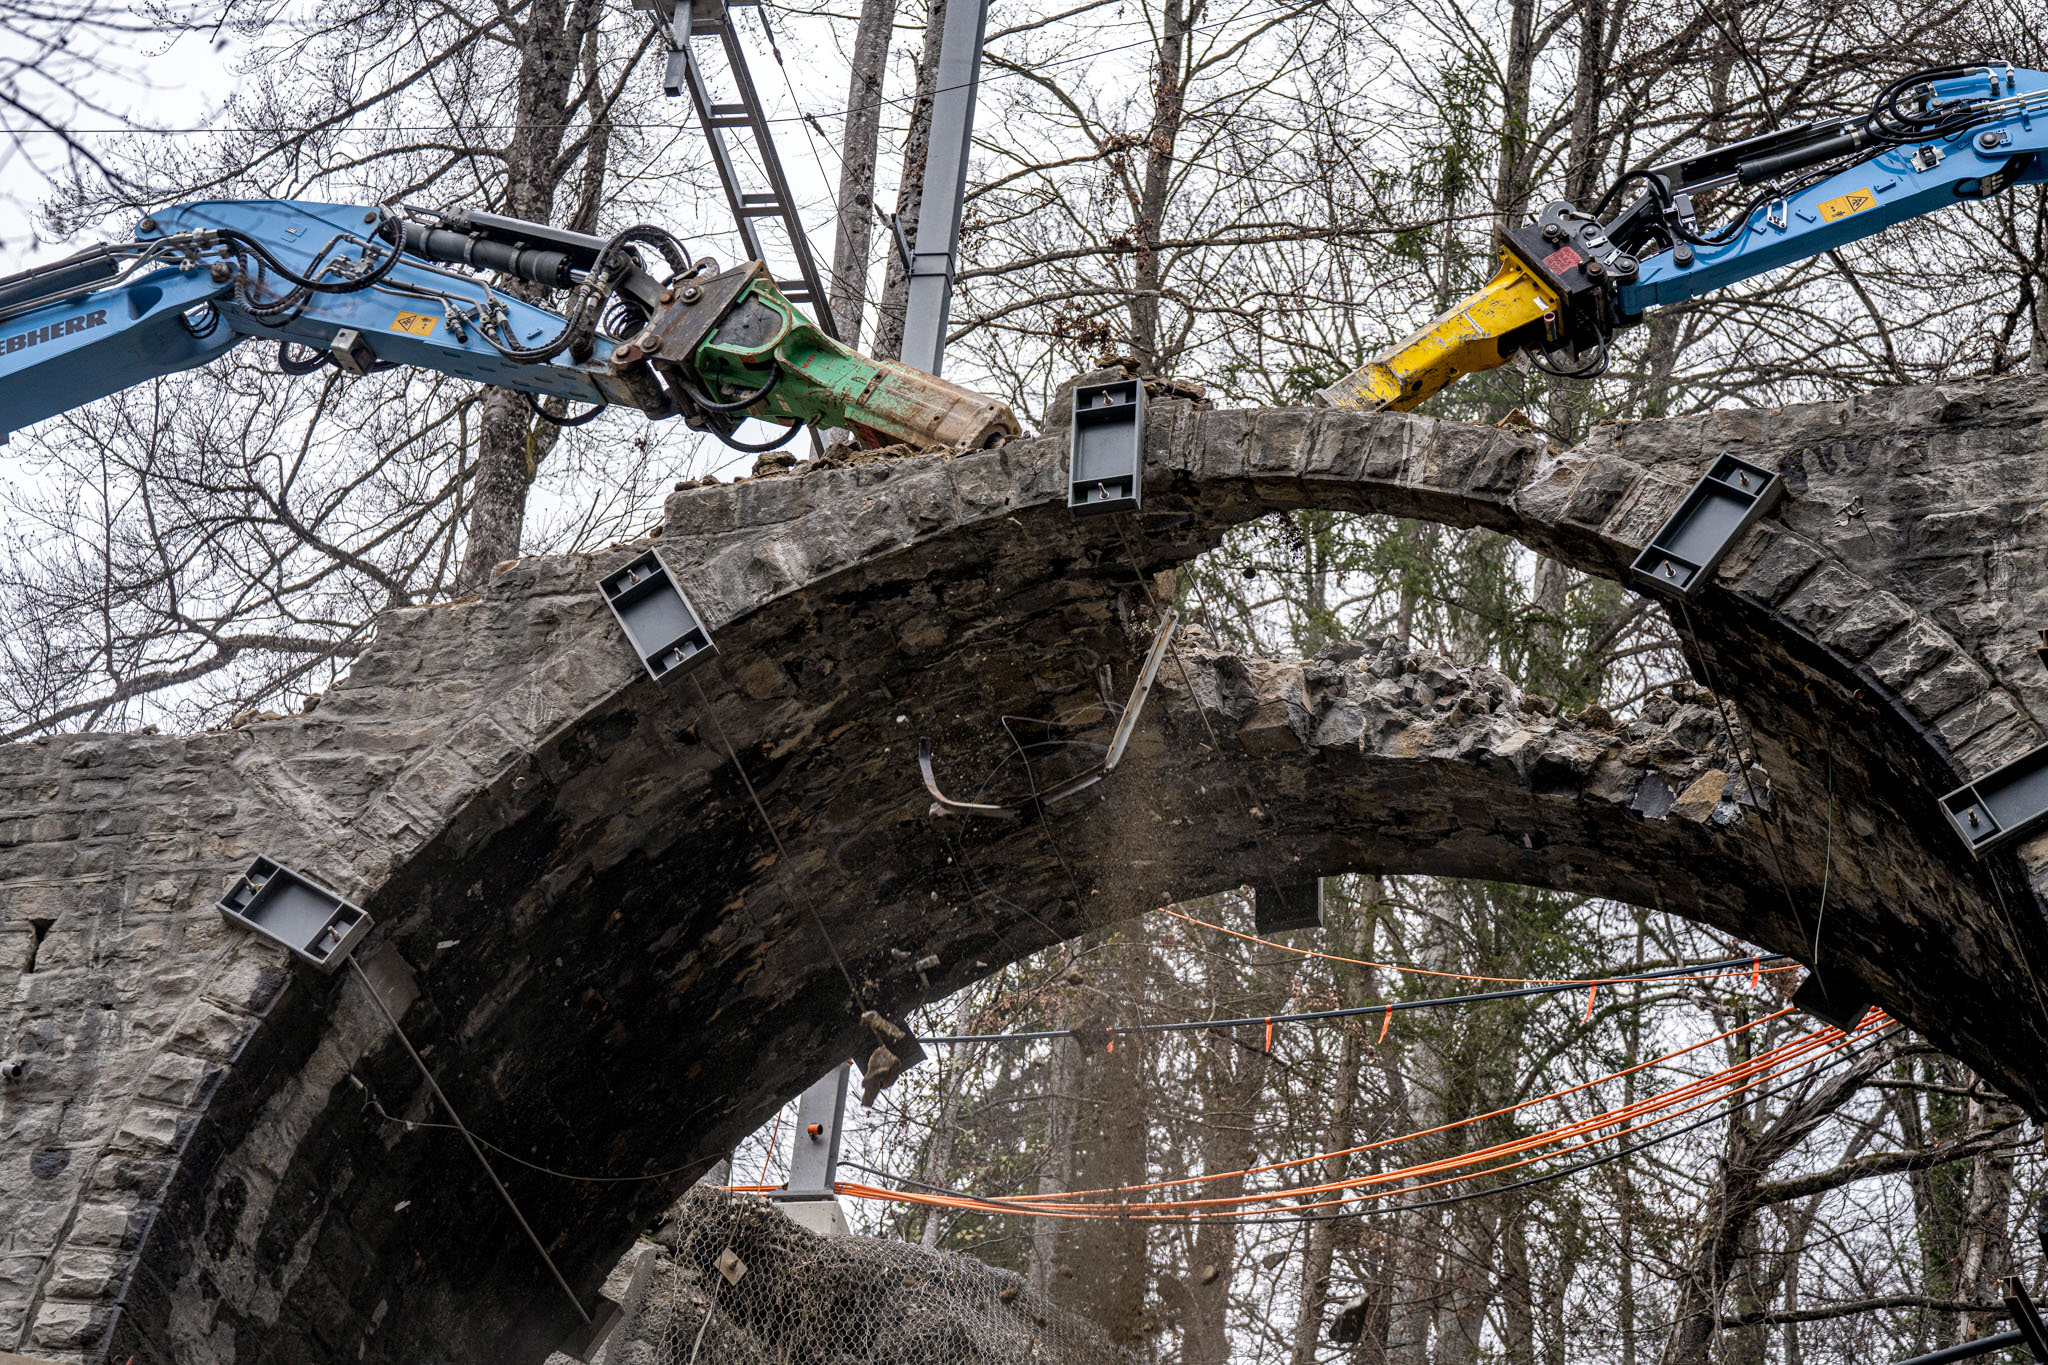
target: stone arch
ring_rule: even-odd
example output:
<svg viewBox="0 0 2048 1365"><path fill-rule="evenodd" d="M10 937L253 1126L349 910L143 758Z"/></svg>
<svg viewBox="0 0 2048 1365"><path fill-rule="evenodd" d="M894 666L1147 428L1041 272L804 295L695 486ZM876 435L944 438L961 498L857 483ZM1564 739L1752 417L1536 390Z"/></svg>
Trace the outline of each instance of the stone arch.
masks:
<svg viewBox="0 0 2048 1365"><path fill-rule="evenodd" d="M7 1049L30 1057L30 1077L3 1096L0 1212L18 1232L0 1261L0 1347L184 1361L538 1360L569 1316L457 1139L378 1118L432 1119L412 1071L351 977L321 978L225 931L209 906L233 869L260 850L331 880L379 918L362 960L475 1130L546 1168L667 1178L593 1188L521 1171L511 1184L582 1293L693 1172L854 1043L855 1001L899 1009L1100 919L1252 878L1273 858L1306 875L1354 868L1492 876L1660 905L1810 959L1824 829L1835 841L1820 959L2042 1111L2048 1013L2028 984L2042 954L2037 845L1974 864L1932 809L1939 791L2039 742L2045 696L2026 649L2048 477L2039 458L2048 384L2011 381L1603 430L1581 449L1410 416L1156 407L1148 436L1147 510L1134 533L1067 515L1058 441L678 492L660 545L718 635L720 663L665 692L641 675L590 585L627 554L520 561L476 599L383 617L374 647L314 713L202 736L70 736L0 749L8 894L0 961L17 963ZM915 773L916 736L931 734L955 779L1002 764L1001 711L1046 715L1097 697L1099 665L1127 671L1147 632L1140 580L1206 549L1229 525L1287 506L1355 507L1501 530L1586 571L1614 575L1720 449L1784 470L1793 494L1745 543L1691 612L1701 662L1742 709L1771 782L1769 821L1710 790L1689 819L1637 800L1647 785L1696 786L1714 732L1615 734L1532 710L1504 678L1380 651L1265 663L1188 647L1127 770L1053 817L1058 857L1034 823L936 831ZM735 751L784 838L777 851L726 755ZM890 948L941 955L922 977ZM27 973L21 923L44 923Z"/></svg>

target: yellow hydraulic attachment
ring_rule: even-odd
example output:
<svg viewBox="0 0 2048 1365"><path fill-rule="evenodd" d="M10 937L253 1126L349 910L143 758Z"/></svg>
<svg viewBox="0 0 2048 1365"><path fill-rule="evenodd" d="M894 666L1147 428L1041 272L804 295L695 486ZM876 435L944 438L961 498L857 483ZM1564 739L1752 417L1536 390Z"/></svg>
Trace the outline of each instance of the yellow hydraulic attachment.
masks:
<svg viewBox="0 0 2048 1365"><path fill-rule="evenodd" d="M1383 352L1320 395L1333 406L1369 410L1410 410L1461 376L1498 367L1508 362L1524 343L1520 338L1504 348L1501 342L1510 335L1538 323L1552 340L1557 336L1558 295L1513 252L1503 248L1498 272L1484 287L1429 324Z"/></svg>

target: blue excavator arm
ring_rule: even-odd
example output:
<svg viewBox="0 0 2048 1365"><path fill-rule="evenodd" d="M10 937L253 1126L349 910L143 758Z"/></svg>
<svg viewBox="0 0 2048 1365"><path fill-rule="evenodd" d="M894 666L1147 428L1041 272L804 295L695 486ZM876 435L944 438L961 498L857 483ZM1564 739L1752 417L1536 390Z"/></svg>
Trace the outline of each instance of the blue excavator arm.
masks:
<svg viewBox="0 0 2048 1365"><path fill-rule="evenodd" d="M1336 406L1408 409L1463 375L1495 368L1526 352L1538 367L1560 378L1589 378L1605 369L1610 336L1643 320L1646 313L1824 253L1898 223L1962 202L1988 198L2017 183L2048 181L2048 73L1993 63L1918 71L1884 86L1866 114L1798 125L1627 174L1590 207L1555 201L1500 237L1498 271L1486 286L1321 394Z"/></svg>
<svg viewBox="0 0 2048 1365"><path fill-rule="evenodd" d="M604 238L474 211L447 213L290 201L205 201L179 204L140 220L132 238L0 281L0 435L148 380L203 365L249 339L276 342L279 366L296 373L331 366L354 376L401 365L580 404L632 406L651 419L677 417L743 450L733 431L749 416L797 430L805 423L846 428L873 444L986 445L1020 429L1001 403L899 364L867 360L821 334L789 304L757 261L721 272L708 260L694 262L666 231L641 226ZM511 291L508 280L567 294L564 310L544 308Z"/></svg>
<svg viewBox="0 0 2048 1365"><path fill-rule="evenodd" d="M1696 245L1684 239L1643 259L1636 280L1617 287L1617 315L1628 317L1734 284L1872 235L1892 225L1963 202L1991 197L2014 184L2048 181L2048 72L1996 68L1930 83L1933 101L1969 108L1972 95L1982 97L1975 118L1950 132L1894 143L1844 168L1749 205L1718 241ZM1846 146L1853 134L1839 134Z"/></svg>

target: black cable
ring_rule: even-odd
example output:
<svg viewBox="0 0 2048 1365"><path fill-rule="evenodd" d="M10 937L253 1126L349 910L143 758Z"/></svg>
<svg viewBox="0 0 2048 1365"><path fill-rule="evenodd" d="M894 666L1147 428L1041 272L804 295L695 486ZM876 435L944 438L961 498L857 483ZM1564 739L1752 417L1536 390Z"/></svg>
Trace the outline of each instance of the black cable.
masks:
<svg viewBox="0 0 2048 1365"><path fill-rule="evenodd" d="M521 391L534 417L557 427L566 428L580 427L589 423L606 411L612 405L607 401L601 401L585 412L573 417L565 416L557 417L546 410L531 392Z"/></svg>
<svg viewBox="0 0 2048 1365"><path fill-rule="evenodd" d="M278 344L277 361L280 370L287 375L301 376L313 373L331 364L332 358L330 352L307 347L308 359L294 359L292 349L296 343L288 339L281 339Z"/></svg>
<svg viewBox="0 0 2048 1365"><path fill-rule="evenodd" d="M766 398L773 391L779 376L771 369L770 377L757 389L743 398L729 401L714 400L686 379L681 386L691 401L708 413L730 413L741 412Z"/></svg>
<svg viewBox="0 0 2048 1365"><path fill-rule="evenodd" d="M722 755L740 779L758 816L776 848L778 877L784 883L785 891L809 915L825 944L832 960L847 984L857 1012L864 1013L869 1009L865 997L825 923L806 892L797 890L798 884L791 881L794 864L777 828L739 756L739 751L727 733L700 679L693 676L691 680L700 702L699 714L709 721L723 751Z"/></svg>
<svg viewBox="0 0 2048 1365"><path fill-rule="evenodd" d="M1381 1014L1385 1012L1444 1007L1639 982L1655 981L1746 965L1787 961L1784 954L1770 954L1681 966L1648 973L1542 985L1513 989L1410 1001L1389 1001L1368 1005L1302 1013L1108 1027L1107 1032L1114 1035L1190 1031L1259 1025L1267 1023L1292 1023ZM1074 1036L1074 1029L917 1038L920 1044L963 1044L1005 1041L1043 1041Z"/></svg>
<svg viewBox="0 0 2048 1365"><path fill-rule="evenodd" d="M209 300L179 314L179 322L186 332L196 339L204 340L210 337L219 329L222 319L220 311L213 301Z"/></svg>
<svg viewBox="0 0 2048 1365"><path fill-rule="evenodd" d="M1607 337L1604 333L1597 336L1597 352L1593 360L1585 362L1578 369L1566 370L1555 368L1545 362L1538 351L1532 349L1528 352L1531 365L1540 372L1554 378L1576 380L1597 378L1606 373L1609 367L1610 357Z"/></svg>
<svg viewBox="0 0 2048 1365"><path fill-rule="evenodd" d="M299 275L275 256L261 240L239 229L231 228L218 229L219 237L256 256L271 271L298 289L319 293L343 294L362 291L382 282L404 254L402 221L387 210L380 209L381 219L375 235L383 237L391 249L382 262L368 275L337 282L324 281Z"/></svg>
<svg viewBox="0 0 2048 1365"><path fill-rule="evenodd" d="M687 255L678 239L664 229L646 224L635 224L612 234L600 249L583 283L576 288L561 331L553 338L536 346L522 346L498 340L487 326L483 334L502 355L518 364L540 364L587 340L615 288L622 255L633 244L652 245L677 274L688 267ZM637 257L625 256L627 264L637 264Z"/></svg>
<svg viewBox="0 0 2048 1365"><path fill-rule="evenodd" d="M723 444L729 448L742 453L757 454L776 450L786 445L803 430L802 425L794 425L788 428L778 440L762 443L745 442L735 439L730 432L737 429L736 423L733 429L727 430L714 426L705 428Z"/></svg>

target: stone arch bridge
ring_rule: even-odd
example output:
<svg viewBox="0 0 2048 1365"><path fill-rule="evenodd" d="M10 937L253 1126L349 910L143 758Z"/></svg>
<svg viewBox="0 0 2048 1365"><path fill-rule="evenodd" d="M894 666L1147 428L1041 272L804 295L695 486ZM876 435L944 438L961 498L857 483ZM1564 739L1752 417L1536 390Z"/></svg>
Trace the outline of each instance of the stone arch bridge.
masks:
<svg viewBox="0 0 2048 1365"><path fill-rule="evenodd" d="M1153 407L1143 515L1079 521L1066 512L1060 439L678 491L658 545L716 632L720 660L665 690L647 680L592 586L635 552L518 561L476 598L386 615L352 674L310 713L201 735L77 734L0 747L0 1056L25 1064L0 1090L0 1349L83 1362L537 1362L572 1325L568 1309L455 1134L380 1120L438 1115L356 975L324 976L225 926L212 902L258 852L329 881L377 918L357 957L473 1129L545 1168L660 1179L590 1186L500 1163L525 1213L586 1302L628 1241L717 1155L859 1042L858 1001L897 1012L1088 925L1242 882L1372 869L1514 880L1663 907L1811 961L1822 874L1830 877L1821 966L2048 1113L2046 839L1973 862L1935 809L1938 794L2042 742L2048 692L2034 631L2048 622L2048 382L2009 379L1605 429L1563 453L1533 435L1395 415ZM1616 577L1710 459L1724 450L1782 471L1790 491L1692 607L1696 655L1753 733L1765 809L1741 802L1711 709L1693 702L1623 732L1561 717L1496 674L1367 644L1294 661L1233 658L1185 636L1119 773L1038 823L935 822L915 764L918 738L931 737L948 787L1014 797L1025 779L997 717L1063 718L1072 734L1100 739L1103 695L1121 695L1153 628L1146 586L1250 517L1312 505L1495 528L1580 569ZM781 842L757 818L741 774L756 786Z"/></svg>

